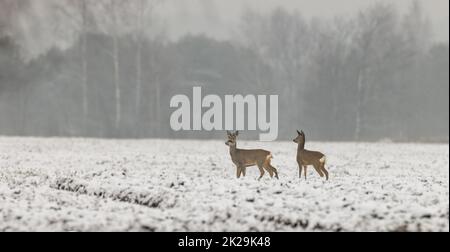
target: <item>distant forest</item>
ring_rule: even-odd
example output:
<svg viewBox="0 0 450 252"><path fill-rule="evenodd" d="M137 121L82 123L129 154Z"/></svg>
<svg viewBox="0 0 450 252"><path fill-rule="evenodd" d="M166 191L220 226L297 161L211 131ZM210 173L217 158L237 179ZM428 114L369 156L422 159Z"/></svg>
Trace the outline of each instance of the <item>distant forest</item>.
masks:
<svg viewBox="0 0 450 252"><path fill-rule="evenodd" d="M205 94L279 94L279 140L293 139L296 129L303 129L311 139L331 141L419 141L448 142L449 135L449 44L432 41L432 28L419 3L415 1L404 15L391 5L380 3L374 4L354 15L330 19L306 18L299 12L279 8L264 14L249 9L243 13L235 36L230 41L216 40L205 35L185 35L175 41L167 38L163 21L158 23L158 0L123 1L105 0L94 1L82 0L46 1L22 1L0 0L0 9L6 10L0 19L0 135L123 138L224 138L224 132L173 132L168 123L172 111L169 107L170 98L177 94L191 94L193 86L202 86Z"/></svg>

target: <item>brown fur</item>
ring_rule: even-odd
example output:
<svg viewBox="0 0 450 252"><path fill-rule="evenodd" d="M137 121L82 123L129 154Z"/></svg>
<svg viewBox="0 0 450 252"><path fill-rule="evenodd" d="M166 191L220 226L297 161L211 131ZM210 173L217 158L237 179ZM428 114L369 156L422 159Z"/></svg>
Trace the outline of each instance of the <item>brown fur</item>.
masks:
<svg viewBox="0 0 450 252"><path fill-rule="evenodd" d="M308 165L312 165L321 178L325 175L327 181L328 179L328 172L325 168L326 158L324 154L320 152L307 150L304 148L306 140L305 135L303 131L299 132L297 129L298 136L292 141L298 143L297 156L297 161L299 168L299 177L301 178L302 167L304 170L304 176L306 181L307 167Z"/></svg>
<svg viewBox="0 0 450 252"><path fill-rule="evenodd" d="M225 144L230 147L230 154L232 161L236 166L237 170L236 177L240 179L241 173L244 177L246 174L246 168L252 166L256 165L259 169L260 175L259 179L261 179L265 173L265 171L269 172L270 177L275 176L278 180L278 174L276 169L271 164L272 154L268 151L260 149L250 149L252 150L238 149L236 146L236 138L238 135L238 130L234 133L227 132L228 136L228 140Z"/></svg>

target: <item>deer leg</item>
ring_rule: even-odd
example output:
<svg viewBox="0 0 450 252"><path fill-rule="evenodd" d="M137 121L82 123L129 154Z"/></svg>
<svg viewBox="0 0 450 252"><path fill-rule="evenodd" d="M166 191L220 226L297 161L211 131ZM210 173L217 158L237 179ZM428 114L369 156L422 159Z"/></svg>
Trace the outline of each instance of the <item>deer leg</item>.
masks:
<svg viewBox="0 0 450 252"><path fill-rule="evenodd" d="M305 165L303 166L304 172L305 181L307 178L307 166Z"/></svg>
<svg viewBox="0 0 450 252"><path fill-rule="evenodd" d="M320 167L324 174L325 174L326 180L328 180L329 176L327 169L326 171L324 164L325 166L325 163L321 163L321 166Z"/></svg>
<svg viewBox="0 0 450 252"><path fill-rule="evenodd" d="M246 167L242 167L244 168L241 168L241 172L243 177L247 176L246 175Z"/></svg>
<svg viewBox="0 0 450 252"><path fill-rule="evenodd" d="M272 166L270 162L270 159L268 159L265 163L266 171L267 169L272 179L273 175L274 174L275 174L275 178L279 179L277 171L277 169Z"/></svg>
<svg viewBox="0 0 450 252"><path fill-rule="evenodd" d="M263 166L264 170L270 174L268 175L272 178L274 174L272 169L271 168L267 166Z"/></svg>
<svg viewBox="0 0 450 252"><path fill-rule="evenodd" d="M279 179L277 171L278 170L271 165L272 164L267 164L265 168L267 172L268 170L269 174L272 179L275 174L275 178Z"/></svg>
<svg viewBox="0 0 450 252"><path fill-rule="evenodd" d="M313 164L313 166L316 171L320 176L321 177L325 176L324 175L321 169L321 164L316 162L316 163Z"/></svg>
<svg viewBox="0 0 450 252"><path fill-rule="evenodd" d="M270 164L268 164L270 168L273 172L275 174L275 178L279 179L277 171L278 170L274 167L269 163Z"/></svg>
<svg viewBox="0 0 450 252"><path fill-rule="evenodd" d="M241 166L236 166L237 170L237 174L236 175L239 180L241 172L242 171Z"/></svg>
<svg viewBox="0 0 450 252"><path fill-rule="evenodd" d="M271 178L273 177L273 173L274 173L271 167L270 168L270 163L266 161L263 165L263 168L266 169L264 170L268 172Z"/></svg>
<svg viewBox="0 0 450 252"><path fill-rule="evenodd" d="M264 176L265 172L262 164L260 163L257 164L257 165L259 169L260 173L260 177L257 179L259 180Z"/></svg>
<svg viewBox="0 0 450 252"><path fill-rule="evenodd" d="M273 171L270 167L270 159L266 159L262 165L262 166L266 172L268 172L271 178L273 177Z"/></svg>
<svg viewBox="0 0 450 252"><path fill-rule="evenodd" d="M302 168L303 168L301 164L298 164L299 170L299 178L301 178Z"/></svg>

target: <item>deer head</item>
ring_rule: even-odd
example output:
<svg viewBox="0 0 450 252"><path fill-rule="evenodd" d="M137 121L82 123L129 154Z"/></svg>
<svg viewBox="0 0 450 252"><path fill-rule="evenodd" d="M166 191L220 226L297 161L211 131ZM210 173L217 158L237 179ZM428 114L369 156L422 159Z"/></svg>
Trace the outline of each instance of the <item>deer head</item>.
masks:
<svg viewBox="0 0 450 252"><path fill-rule="evenodd" d="M305 141L305 135L303 131L302 130L300 131L297 130L297 134L298 134L296 138L292 140L296 143L304 143Z"/></svg>
<svg viewBox="0 0 450 252"><path fill-rule="evenodd" d="M236 139L239 133L237 130L235 133L231 133L230 131L227 131L228 140L225 143L226 145L231 146L236 146Z"/></svg>

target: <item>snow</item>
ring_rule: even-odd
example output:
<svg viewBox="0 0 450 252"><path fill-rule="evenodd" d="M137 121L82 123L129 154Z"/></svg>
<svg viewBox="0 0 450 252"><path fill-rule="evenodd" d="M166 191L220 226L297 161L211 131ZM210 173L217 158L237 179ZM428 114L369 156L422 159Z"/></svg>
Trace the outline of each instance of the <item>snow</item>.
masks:
<svg viewBox="0 0 450 252"><path fill-rule="evenodd" d="M245 178L235 179L236 173L224 141L174 140L116 140L41 138L22 138L0 137L0 231L445 231L449 232L449 144L344 143L307 142L307 148L324 152L327 156L327 167L330 172L330 180L326 181L318 176L312 167L308 169L308 180L299 179L296 161L296 145L291 142L259 142L237 141L240 148L264 148L272 151L274 157L272 164L279 170L280 180L271 179L267 174L261 181L257 180L259 173L257 167L249 167Z"/></svg>

